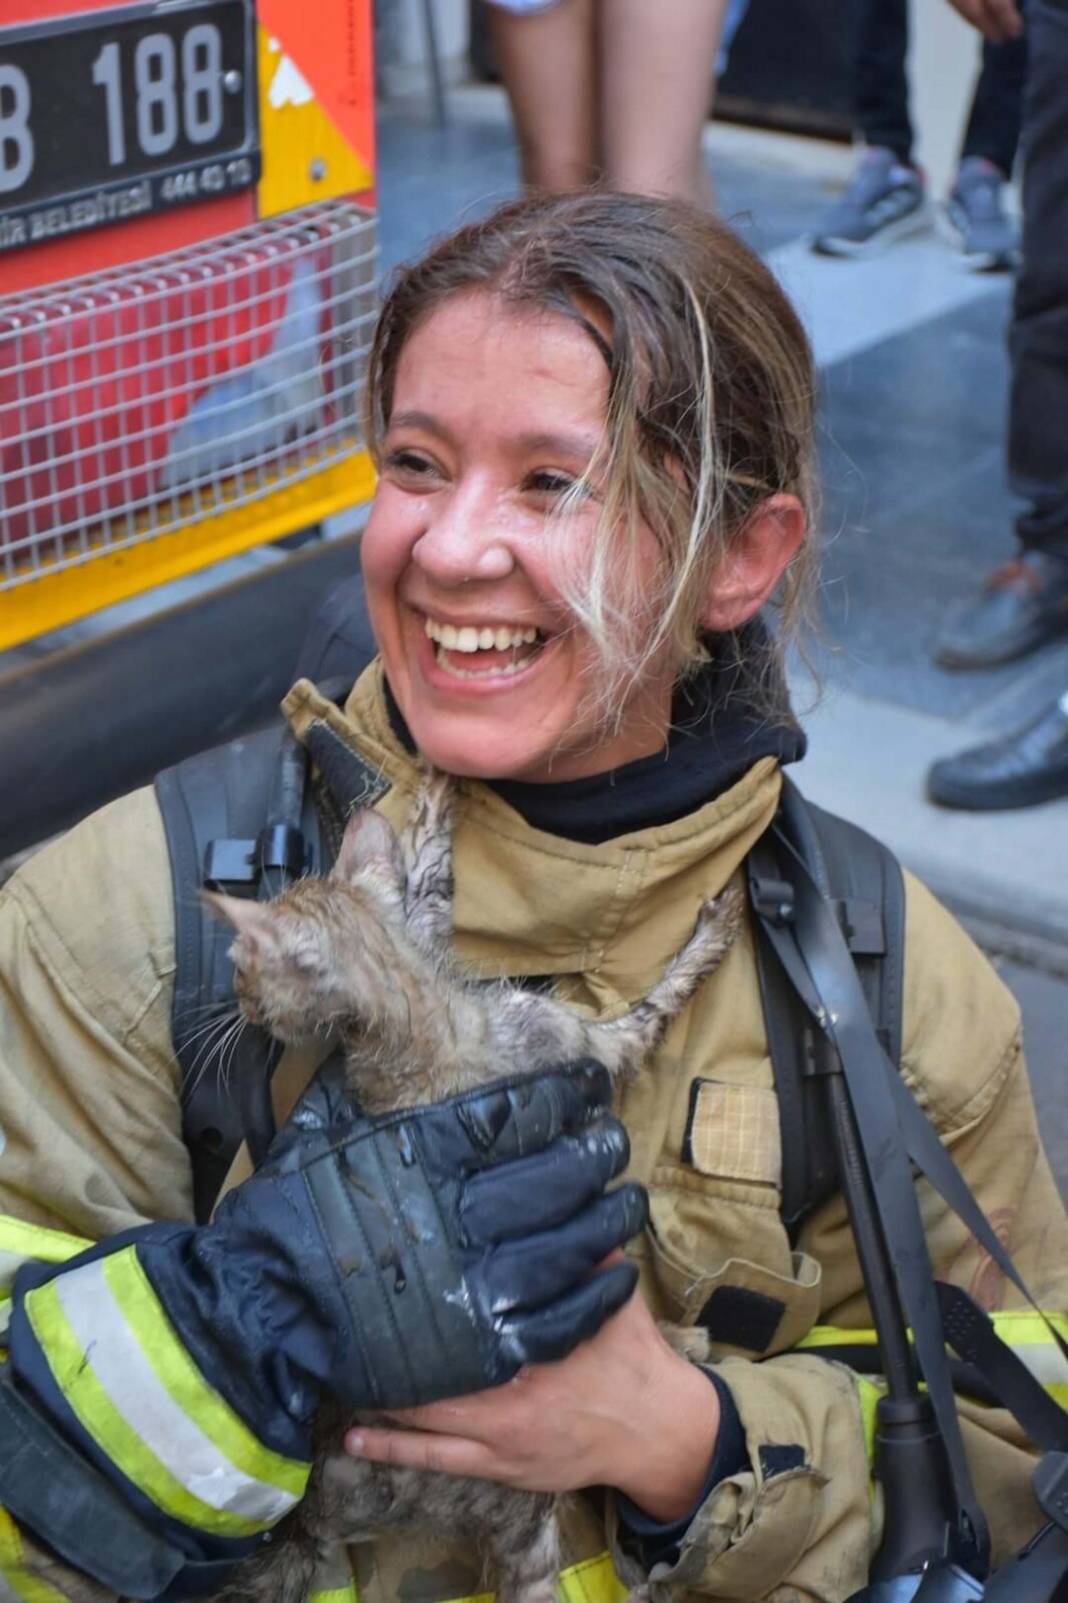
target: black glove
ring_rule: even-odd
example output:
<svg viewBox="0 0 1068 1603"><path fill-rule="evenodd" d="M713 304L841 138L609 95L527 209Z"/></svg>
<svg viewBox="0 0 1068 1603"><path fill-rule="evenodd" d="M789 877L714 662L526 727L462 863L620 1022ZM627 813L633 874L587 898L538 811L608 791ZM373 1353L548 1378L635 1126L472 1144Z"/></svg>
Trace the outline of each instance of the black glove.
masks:
<svg viewBox="0 0 1068 1603"><path fill-rule="evenodd" d="M482 1389L510 1379L524 1363L561 1359L628 1299L638 1278L633 1264L622 1262L594 1273L603 1258L642 1229L646 1218L645 1192L633 1183L604 1193L629 1160L624 1126L605 1113L611 1090L605 1069L590 1063L537 1078L505 1080L441 1103L374 1118L362 1116L343 1089L338 1066L323 1071L306 1094L255 1176L225 1197L211 1226L194 1233L187 1252L170 1264L146 1265L162 1299L195 1350L206 1340L218 1354L210 1369L235 1369L259 1397L276 1391L287 1412L309 1415L322 1387L353 1408L397 1408Z"/></svg>
<svg viewBox="0 0 1068 1603"><path fill-rule="evenodd" d="M123 1232L63 1265L25 1265L15 1278L8 1365L0 1371L0 1504L71 1563L127 1597L198 1596L212 1592L300 1498L308 1477L313 1416L326 1393L355 1408L395 1408L497 1385L525 1364L562 1357L628 1299L638 1276L632 1263L598 1264L645 1224L645 1193L635 1184L604 1192L630 1155L625 1130L606 1112L611 1088L603 1067L588 1063L533 1079L506 1080L433 1106L367 1119L345 1094L337 1064L321 1072L256 1174L224 1199L211 1225L154 1224Z"/></svg>

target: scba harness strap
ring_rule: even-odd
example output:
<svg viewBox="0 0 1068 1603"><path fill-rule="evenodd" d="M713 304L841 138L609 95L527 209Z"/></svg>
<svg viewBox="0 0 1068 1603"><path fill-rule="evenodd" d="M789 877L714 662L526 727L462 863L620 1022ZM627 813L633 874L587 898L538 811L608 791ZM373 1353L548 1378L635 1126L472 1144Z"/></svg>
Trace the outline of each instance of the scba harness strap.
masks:
<svg viewBox="0 0 1068 1603"><path fill-rule="evenodd" d="M1063 1359L1068 1345L1061 1330L1041 1313L959 1171L886 1053L840 926L818 842L806 835L799 797L787 779L779 818L752 854L767 875L779 871L794 893L777 907L756 907L762 931L819 1033L808 1072L822 1086L827 1123L835 1132L839 1171L878 1337L887 1393L877 1405L876 1472L885 1487L886 1525L867 1595L881 1593L898 1603L921 1593L942 1603L965 1603L984 1594L1047 1600L1061 1595L1068 1581L1068 1413L1003 1341L989 1317L961 1289L934 1281L911 1166L922 1172L1034 1310ZM1045 1454L1034 1473L1034 1493L1049 1522L1024 1551L987 1581L990 1541L965 1458L946 1343L987 1378L994 1392Z"/></svg>

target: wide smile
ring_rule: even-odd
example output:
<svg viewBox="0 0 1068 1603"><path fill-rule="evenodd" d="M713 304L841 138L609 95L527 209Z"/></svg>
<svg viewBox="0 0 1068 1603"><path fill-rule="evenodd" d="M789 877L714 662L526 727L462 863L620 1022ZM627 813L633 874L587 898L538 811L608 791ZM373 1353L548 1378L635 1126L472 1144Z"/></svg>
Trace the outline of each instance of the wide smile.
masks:
<svg viewBox="0 0 1068 1603"><path fill-rule="evenodd" d="M458 688L512 688L520 678L527 676L552 648L559 637L548 635L531 624L476 621L453 624L423 613L422 623L429 677L440 682L450 681Z"/></svg>

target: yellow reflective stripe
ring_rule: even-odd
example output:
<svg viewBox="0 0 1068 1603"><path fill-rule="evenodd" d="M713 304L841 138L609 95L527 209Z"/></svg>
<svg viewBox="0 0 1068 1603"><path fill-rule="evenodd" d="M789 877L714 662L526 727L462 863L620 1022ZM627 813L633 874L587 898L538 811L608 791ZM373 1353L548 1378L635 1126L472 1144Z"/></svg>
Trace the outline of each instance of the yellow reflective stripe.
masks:
<svg viewBox="0 0 1068 1603"><path fill-rule="evenodd" d="M610 1554L606 1551L595 1557L573 1565L562 1571L558 1579L558 1597L565 1603L623 1603L630 1594L630 1588L622 1583L615 1571Z"/></svg>
<svg viewBox="0 0 1068 1603"><path fill-rule="evenodd" d="M1040 1314L1030 1310L1004 1310L990 1315L994 1328L1003 1341L1015 1351L1044 1385L1068 1383L1068 1361L1056 1341L1050 1327L1068 1342L1068 1317L1056 1312ZM798 1350L839 1345L875 1346L878 1334L872 1329L815 1325L796 1345Z"/></svg>
<svg viewBox="0 0 1068 1603"><path fill-rule="evenodd" d="M63 1263L95 1244L91 1240L49 1228L32 1225L12 1216L0 1215L0 1335L7 1331L11 1312L10 1288L18 1269L27 1262Z"/></svg>
<svg viewBox="0 0 1068 1603"><path fill-rule="evenodd" d="M25 1569L25 1557L20 1534L15 1523L6 1510L0 1508L0 1598L6 1603L8 1598L16 1599L20 1603L69 1603L64 1595L47 1583L32 1575Z"/></svg>
<svg viewBox="0 0 1068 1603"><path fill-rule="evenodd" d="M259 1534L271 1521L254 1520L209 1505L191 1493L145 1444L119 1412L98 1379L60 1304L55 1280L28 1293L24 1306L57 1384L81 1425L128 1479L170 1517L186 1525L231 1539Z"/></svg>
<svg viewBox="0 0 1068 1603"><path fill-rule="evenodd" d="M562 1571L557 1580L557 1603L624 1603L632 1590L621 1581L615 1571L610 1554L604 1551L595 1557L578 1562ZM352 1594L346 1588L337 1593L315 1593L310 1595L309 1603L321 1603L327 1599L337 1599L339 1603L358 1602L358 1591L354 1581ZM495 1603L496 1593L487 1592L450 1600L449 1603Z"/></svg>
<svg viewBox="0 0 1068 1603"><path fill-rule="evenodd" d="M172 1399L231 1463L251 1479L265 1482L299 1500L305 1491L311 1467L306 1462L290 1459L264 1446L217 1391L206 1382L174 1330L147 1277L133 1246L103 1260L105 1277L113 1295L150 1366Z"/></svg>
<svg viewBox="0 0 1068 1603"><path fill-rule="evenodd" d="M1068 1384L1068 1360L1054 1339L1044 1319L1038 1314L1029 1310L1009 1310L991 1315L997 1332L1048 1391L1062 1404L1064 1389ZM1068 1340L1068 1320L1062 1314L1048 1314L1047 1319L1063 1339Z"/></svg>
<svg viewBox="0 0 1068 1603"><path fill-rule="evenodd" d="M797 1349L841 1345L845 1344L854 1345L875 1346L877 1342L877 1335L874 1329L836 1327L827 1325L815 1325L796 1344Z"/></svg>
<svg viewBox="0 0 1068 1603"><path fill-rule="evenodd" d="M994 1312L990 1317L1002 1338L1013 1345L1019 1343L1056 1346L1046 1325L1052 1326L1061 1337L1068 1340L1068 1317L1059 1313L1044 1311L1044 1315L1030 1310L1006 1310Z"/></svg>
<svg viewBox="0 0 1068 1603"><path fill-rule="evenodd" d="M23 1262L33 1260L52 1263L64 1262L95 1244L91 1240L49 1228L33 1225L12 1216L0 1215L0 1285L9 1285L14 1272L7 1273L9 1261L14 1260L14 1269Z"/></svg>
<svg viewBox="0 0 1068 1603"><path fill-rule="evenodd" d="M359 1592L354 1579L345 1586L323 1590L313 1590L308 1593L308 1603L359 1603Z"/></svg>
<svg viewBox="0 0 1068 1603"><path fill-rule="evenodd" d="M0 1215L0 1252L18 1252L24 1257L50 1262L61 1262L94 1245L93 1240L46 1227L34 1225L13 1216Z"/></svg>
<svg viewBox="0 0 1068 1603"><path fill-rule="evenodd" d="M854 1379L856 1384L863 1428L866 1454L869 1464L873 1464L875 1448L876 1414L878 1401L884 1394L885 1387L867 1377L855 1374Z"/></svg>
<svg viewBox="0 0 1068 1603"><path fill-rule="evenodd" d="M996 1332L1030 1370L1050 1397L1068 1411L1068 1360L1055 1339L1053 1330L1068 1342L1068 1317L1056 1312L1041 1314L1031 1310L1003 1310L990 1314ZM874 1346L878 1340L875 1330L816 1325L796 1345L797 1350L829 1348L845 1345ZM867 1434L869 1428L868 1410L874 1411L874 1401L862 1394L861 1405ZM870 1387L874 1384L869 1377L854 1376L859 1387ZM876 1399L880 1387L874 1382Z"/></svg>

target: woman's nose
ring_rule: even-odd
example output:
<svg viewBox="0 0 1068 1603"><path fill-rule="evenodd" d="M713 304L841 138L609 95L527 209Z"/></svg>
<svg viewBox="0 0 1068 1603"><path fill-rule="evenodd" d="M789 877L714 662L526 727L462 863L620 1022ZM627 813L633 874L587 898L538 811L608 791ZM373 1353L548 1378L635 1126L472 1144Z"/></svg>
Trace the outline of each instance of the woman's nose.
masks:
<svg viewBox="0 0 1068 1603"><path fill-rule="evenodd" d="M501 511L491 496L455 492L447 498L435 498L425 528L412 549L413 560L437 583L448 586L481 580L496 580L506 577L515 566L507 532L502 524Z"/></svg>

